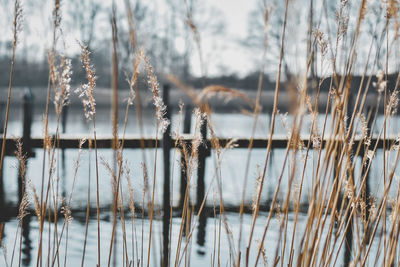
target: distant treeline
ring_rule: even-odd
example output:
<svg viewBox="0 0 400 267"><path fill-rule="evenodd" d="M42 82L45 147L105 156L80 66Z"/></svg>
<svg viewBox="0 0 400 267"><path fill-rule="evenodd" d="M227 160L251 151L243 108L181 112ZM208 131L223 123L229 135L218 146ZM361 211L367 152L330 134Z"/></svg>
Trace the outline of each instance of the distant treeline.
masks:
<svg viewBox="0 0 400 267"><path fill-rule="evenodd" d="M48 63L44 61L42 62L29 62L21 59L16 61L13 81L13 85L19 87L27 86L34 87L46 87L48 83L49 71ZM259 73L252 73L242 78L235 75L230 75L208 78L204 79L207 85L221 85L232 88L255 91L258 87L259 77ZM92 62L96 69L97 81L97 86L105 88L111 86L111 70L109 61L101 56L93 56ZM72 60L72 66L73 74L71 84L78 85L86 82L85 73L81 65L79 57L74 57ZM7 87L9 82L10 59L4 57L0 59L0 87ZM197 77L188 77L179 79L183 82L195 88L201 88L203 83L202 79ZM127 76L129 73L124 70L120 70L118 79L119 81L119 88L124 89L128 88ZM351 82L351 91L357 93L359 89L362 78L361 76L352 76L351 81L347 80L345 82ZM270 80L268 76L264 74L263 85L263 91L275 90L275 82ZM398 74L390 74L388 77L388 89L393 91ZM330 89L331 77L326 77L321 84L321 92L326 92ZM316 86L319 82L319 77L314 80L310 78L309 85L312 91L316 91ZM374 75L371 80L369 90L374 90L374 83L378 80ZM337 82L334 78L333 87L339 88L340 77L338 77ZM283 81L282 88L288 87L290 82ZM364 78L363 89L366 86L369 76ZM140 82L144 82L147 77L142 77ZM160 81L164 78L160 75Z"/></svg>
<svg viewBox="0 0 400 267"><path fill-rule="evenodd" d="M40 62L29 62L25 60L17 60L15 64L15 69L13 81L13 85L19 87L23 86L38 87L48 86L49 66L46 61ZM245 90L257 90L259 75L258 73L254 73L242 78L233 75L216 77L212 78L206 78L206 84L218 84L233 88L239 88ZM109 60L101 56L97 56L94 52L92 60L96 70L97 82L97 86L102 87L109 87L111 84L111 70ZM71 78L71 83L77 85L86 82L85 73L81 65L79 57L74 57L72 60L72 68L73 74ZM9 82L10 60L9 58L0 58L0 87L7 87ZM202 78L190 77L178 77L184 83L197 88L202 88ZM118 78L119 84L119 88L124 89L130 88L127 81L128 70L120 69ZM264 86L265 90L272 89L274 88L274 83L270 82L266 75L264 78ZM162 75L159 75L159 80L163 79ZM147 78L142 77L142 81Z"/></svg>
<svg viewBox="0 0 400 267"><path fill-rule="evenodd" d="M13 80L13 85L19 87L25 86L36 87L46 87L49 79L49 65L47 61L35 62L30 62L23 59L17 59L15 63L15 68ZM111 71L109 67L109 63L105 61L103 57L93 57L93 64L96 68L96 74L98 77L97 84L100 86L109 86L111 82ZM84 70L78 56L71 59L72 68L73 74L71 78L71 83L77 85L86 82ZM9 81L10 65L11 59L7 57L0 58L0 87L4 87L8 86ZM121 81L125 80L125 76L122 80Z"/></svg>
<svg viewBox="0 0 400 267"><path fill-rule="evenodd" d="M362 82L362 91L363 93L367 85L369 85L369 93L377 92L377 80L378 80L376 76L372 76L371 80L369 81L370 76L364 76L364 80L362 76L347 76L343 83L346 88L350 83L350 89L353 94L357 94L359 92L361 83ZM333 79L333 83L331 77L324 79L321 85L321 92L328 92L332 81L332 88L339 88L341 81L342 77L340 75L337 79ZM389 74L387 77L387 87L390 92L394 90L398 76L398 74ZM386 77L382 78L386 81Z"/></svg>

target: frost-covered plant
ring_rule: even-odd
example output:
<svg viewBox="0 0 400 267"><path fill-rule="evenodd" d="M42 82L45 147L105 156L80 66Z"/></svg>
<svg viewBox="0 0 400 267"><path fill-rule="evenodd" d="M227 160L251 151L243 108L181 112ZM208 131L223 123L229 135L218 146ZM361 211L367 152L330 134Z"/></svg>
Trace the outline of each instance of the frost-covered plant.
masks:
<svg viewBox="0 0 400 267"><path fill-rule="evenodd" d="M94 96L94 89L96 86L96 78L94 66L91 63L90 56L90 52L85 44L80 44L82 50L81 55L81 61L86 72L86 75L88 82L75 90L75 94L76 92L82 100L83 105L84 109L85 118L89 121L95 113L95 108L96 104Z"/></svg>
<svg viewBox="0 0 400 267"><path fill-rule="evenodd" d="M70 84L71 80L72 71L71 66L71 59L64 56L60 56L60 62L58 66L55 63L54 54L49 54L48 58L50 70L50 78L54 88L54 99L53 101L57 115L60 116L63 107L69 103L69 99L71 88Z"/></svg>
<svg viewBox="0 0 400 267"><path fill-rule="evenodd" d="M152 67L146 55L142 54L142 56L146 66L147 76L147 81L149 88L153 94L153 103L156 109L156 115L157 123L162 132L165 132L170 123L170 121L169 120L165 118L166 109L166 105L165 104L160 96L159 83Z"/></svg>

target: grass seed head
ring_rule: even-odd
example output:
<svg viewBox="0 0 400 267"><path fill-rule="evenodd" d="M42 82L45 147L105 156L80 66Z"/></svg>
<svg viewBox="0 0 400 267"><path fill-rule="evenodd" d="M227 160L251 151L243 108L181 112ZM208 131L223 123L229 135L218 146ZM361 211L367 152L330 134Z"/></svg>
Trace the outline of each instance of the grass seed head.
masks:
<svg viewBox="0 0 400 267"><path fill-rule="evenodd" d="M69 103L69 99L71 86L70 85L72 73L71 66L71 59L67 58L64 56L60 56L59 60L60 62L58 67L56 64L55 59L52 53L48 53L48 58L50 70L50 78L52 82L54 89L54 99L53 101L57 115L60 116L63 107Z"/></svg>
<svg viewBox="0 0 400 267"><path fill-rule="evenodd" d="M21 201L19 206L19 210L17 218L19 221L23 221L22 220L25 216L29 214L28 210L29 204L27 192L25 190L25 193L24 193Z"/></svg>
<svg viewBox="0 0 400 267"><path fill-rule="evenodd" d="M15 48L19 40L18 38L19 36L18 34L22 31L23 21L23 10L22 5L20 0L15 0L14 5L14 20L13 25L14 41L13 45Z"/></svg>
<svg viewBox="0 0 400 267"><path fill-rule="evenodd" d="M90 52L85 44L80 44L81 48L81 61L85 70L87 79L87 83L76 89L75 91L81 99L83 104L85 117L87 121L91 120L96 111L95 108L96 104L94 94L94 90L96 86L96 78L94 66L91 63L90 56Z"/></svg>
<svg viewBox="0 0 400 267"><path fill-rule="evenodd" d="M160 95L159 83L157 78L154 72L153 68L145 54L142 55L142 56L146 66L147 74L147 80L148 86L150 90L153 94L153 103L156 109L156 115L157 123L163 133L166 131L170 123L171 122L167 119L165 117L166 112L167 108Z"/></svg>

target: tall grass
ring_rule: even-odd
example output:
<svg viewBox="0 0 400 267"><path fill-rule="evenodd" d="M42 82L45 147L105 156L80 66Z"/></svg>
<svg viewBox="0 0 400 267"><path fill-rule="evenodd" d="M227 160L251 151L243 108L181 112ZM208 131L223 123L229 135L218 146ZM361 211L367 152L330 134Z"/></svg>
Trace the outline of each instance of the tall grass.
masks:
<svg viewBox="0 0 400 267"><path fill-rule="evenodd" d="M15 62L16 52L18 40L18 36L21 30L22 24L21 26L22 16L22 7L20 1L14 1L14 9L13 32L13 41L12 46L11 65L9 79L9 84L6 110L5 121L3 137L1 153L0 166L0 171L1 175L2 173L4 163L5 149L8 125L8 121L10 108L12 92L13 84L13 79L15 66ZM1 187L1 193L3 194L4 189ZM1 180L3 180L2 174L1 176Z"/></svg>
<svg viewBox="0 0 400 267"><path fill-rule="evenodd" d="M314 2L310 0L310 28L307 35L307 50L301 71L290 74L290 80L283 81L284 66L287 55L290 15L297 2L288 0L284 2L279 38L279 54L269 132L265 133L267 145L262 163L257 170L252 170L255 134L261 119L263 82L270 36L270 14L275 10L264 1L263 6L264 21L263 43L256 96L253 100L243 92L220 85L206 85L206 65L200 31L186 1L186 23L193 35L199 60L203 85L200 93L171 74L166 78L191 99L196 106L194 110L195 125L190 144L178 129L173 135L175 148L182 155L187 181L182 206L174 207L175 192L171 191L169 222L168 249L158 249L159 242L156 227L162 216L157 199L161 174L158 169L160 134L165 132L171 123L165 116L166 107L160 95L160 84L150 58L145 48L138 48L134 19L129 1L124 1L132 55L132 72L128 82L129 89L122 127L118 126L118 67L117 13L112 11L112 82L113 109L112 117L113 151L112 164L98 152L96 121L96 73L90 57L91 52L85 44L80 43L82 64L88 80L75 91L83 102L83 113L91 129L88 139L80 140L76 156L72 186L68 199L61 199L59 191L59 126L63 109L70 101L71 61L57 49L57 38L62 35L60 1L54 0L52 49L48 52L49 76L44 123L43 156L40 192L26 180L26 158L22 144L18 140L17 157L20 163L20 178L23 182L23 197L19 203L16 232L11 247L6 247L3 235L5 224L0 223L0 241L6 266L21 265L23 223L32 202L38 222L36 266L69 266L70 226L74 214L72 204L78 179L88 178L87 205L85 211L85 230L81 266L92 265L86 258L88 237L92 230L90 226L91 166L95 166L97 266L194 265L192 258L193 238L198 226L205 217L214 222L212 246L207 264L214 266L286 265L291 266L379 265L394 266L399 265L400 207L400 188L397 177L400 154L400 135L389 136L397 111L400 77L399 70L394 69L395 83L389 85L389 67L399 60L390 54L398 47L400 26L397 0L384 1L379 15L386 21L383 29L374 28L372 37L366 41L361 38L369 8L367 0L351 4L345 0L338 2L335 25L327 20L327 0L316 6L322 10L313 10ZM233 137L224 144L217 134L209 101L215 94L228 98L239 98L251 108L252 121L247 152L241 155L242 166L237 208L229 214L224 192L228 177L223 170L227 151L235 148L237 142ZM146 87L152 95L155 127L155 149L150 151L153 163L147 164L142 117L142 87ZM278 163L272 157L281 100L285 89L291 102L290 124L285 124L287 133L286 146ZM14 37L5 123L1 155L0 173L3 169L16 49L22 11L20 3L15 0L13 29ZM129 129L128 124L133 107L136 111L141 142L142 158L127 159L123 150ZM202 154L211 148L214 167L207 174L211 173L203 198L194 203L193 190L196 186L196 173L203 168ZM101 193L108 191L112 196L112 218L110 240L102 230ZM89 172L81 178L78 173L85 141L89 150ZM54 137L50 136L48 127L51 98L55 104L56 130ZM382 186L382 192L369 187L369 179L377 179ZM107 263L101 260L105 241L109 240ZM361 74L359 87L352 90L352 82L356 72ZM265 206L267 184L273 186L270 202ZM349 10L356 10L356 16L349 32ZM142 177L135 177L131 169L142 166ZM253 201L248 201L249 184L254 184ZM374 178L370 169L377 166L382 173ZM383 143L382 160L377 156L379 143ZM266 171L273 165L277 172L275 178ZM364 59L356 58L365 47L368 51ZM377 62L384 60L385 70L377 70ZM44 251L44 236L48 234L48 251ZM374 107L368 106L370 96L377 99ZM329 91L326 98L320 97L326 85ZM171 185L172 191L176 173L172 170ZM245 224L245 217L251 217L251 223ZM143 77L147 82L144 86L139 83ZM108 172L102 173L99 165L103 166ZM239 224L236 228L232 218L236 218ZM110 189L104 184L111 179ZM318 111L321 103L326 110ZM328 32L322 32L324 22ZM384 59L379 55L384 47ZM333 40L331 31L337 32ZM179 115L182 121L182 104ZM314 16L317 20L312 30ZM310 127L304 131L307 121ZM119 231L123 236L117 240ZM316 77L315 68L320 69ZM257 171L255 178L251 173Z"/></svg>

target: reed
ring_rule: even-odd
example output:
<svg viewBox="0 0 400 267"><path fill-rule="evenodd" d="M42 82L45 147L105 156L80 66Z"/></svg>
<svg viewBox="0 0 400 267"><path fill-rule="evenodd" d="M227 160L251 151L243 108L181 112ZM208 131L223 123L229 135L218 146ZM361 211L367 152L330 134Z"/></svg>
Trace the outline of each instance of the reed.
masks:
<svg viewBox="0 0 400 267"><path fill-rule="evenodd" d="M337 2L335 22L328 21L328 0L317 4L310 0L310 23L307 31L307 48L299 71L288 74L289 51L293 45L290 41L292 16L300 0L284 0L278 36L272 36L274 8L264 1L262 5L263 21L261 61L255 98L239 90L216 84L207 84L206 61L203 44L204 38L188 1L184 1L185 25L192 35L200 65L202 84L201 92L182 81L171 72L160 77L153 66L157 58L151 58L146 46L140 48L141 41L136 28L138 24L129 1L125 1L126 16L119 17L114 2L111 14L112 66L112 113L113 157L107 158L100 152L97 141L99 131L96 127L96 73L88 46L79 41L81 61L87 80L75 92L83 105L83 114L90 129L75 151L76 160L72 169L73 178L68 196L60 196L60 122L71 97L72 61L58 48L57 41L63 38L61 1L54 0L51 48L47 54L49 73L44 116L40 190L33 185L24 144L19 140L16 147L22 191L16 214L15 234L10 235L5 230L10 222L0 224L0 243L6 266L23 265L24 230L30 219L29 213L35 214L37 221L34 266L67 266L73 262L70 258L73 233L74 200L80 180L87 179L88 184L83 223L85 228L79 261L83 267L89 264L88 254L93 254L89 241L93 238L91 223L96 224L96 266L185 266L196 265L193 249L197 247L194 238L202 234L199 225L212 221L213 226L206 264L213 266L295 266L360 266L371 265L394 266L399 264L400 210L400 188L398 178L400 154L400 135L390 136L396 120L399 98L400 73L397 68L390 74L391 66L398 66L398 58L392 57L399 44L399 1L384 1L376 14L383 23L372 27L373 35L366 39L363 34L371 12L372 2L364 0L354 3L344 0ZM249 108L252 120L249 129L248 147L241 155L240 184L234 186L238 205L232 208L225 195L232 178L225 170L233 164L227 159L238 141L233 137L222 145L214 119L215 115L208 103L215 97L227 101L239 99ZM160 135L171 126L161 94L159 77L165 78L194 103L194 130L190 143L181 132L183 104L179 104L179 120L172 132L174 150L170 184L164 188L171 188L168 210L161 210L159 156ZM267 144L261 164L253 169L256 131L262 121L264 80L272 38L278 38L279 53L269 128L265 133ZM131 62L126 103L122 125L118 125L120 60L119 53L120 20L126 20L129 33L129 54ZM17 0L14 5L12 54L0 165L0 174L5 170L6 140L13 85L14 66L22 13L21 3ZM145 150L143 117L144 89L151 95L156 142L154 150ZM133 111L136 115L141 142L141 157L129 157L125 147ZM176 165L178 150L181 158L177 166L183 168L187 179L181 207L176 205ZM194 189L202 185L196 181L198 170L204 167L204 154L209 150L213 151L207 163L207 186L195 204ZM279 152L279 161L274 158L273 144L280 118L286 134L287 146ZM166 223L169 230L167 244L161 241L159 223ZM284 93L288 95L289 113L284 115L279 111ZM51 101L54 105L55 135L50 134ZM103 206L103 194L111 195L112 206ZM88 147L88 162L82 162L83 148ZM94 192L96 196L95 213L92 209L91 197ZM376 188L370 188L370 177L378 180ZM90 187L93 165L96 187ZM371 96L378 101L374 107L369 106ZM358 88L354 88L356 72L359 76ZM82 174L82 166L87 167L87 173ZM383 144L382 154L377 146ZM364 50L365 58L358 57ZM228 123L230 129L237 126Z"/></svg>
<svg viewBox="0 0 400 267"><path fill-rule="evenodd" d="M0 167L1 182L3 180L2 173L4 163L5 149L5 141L7 136L8 122L11 100L13 84L13 78L15 66L15 62L16 52L18 40L18 36L21 30L22 17L23 13L22 7L20 1L16 0L14 3L14 9L13 32L13 39L12 48L11 65L9 79L9 83L7 99L7 104L6 108L5 121L2 146L1 152ZM2 195L5 189L1 188L1 193Z"/></svg>

